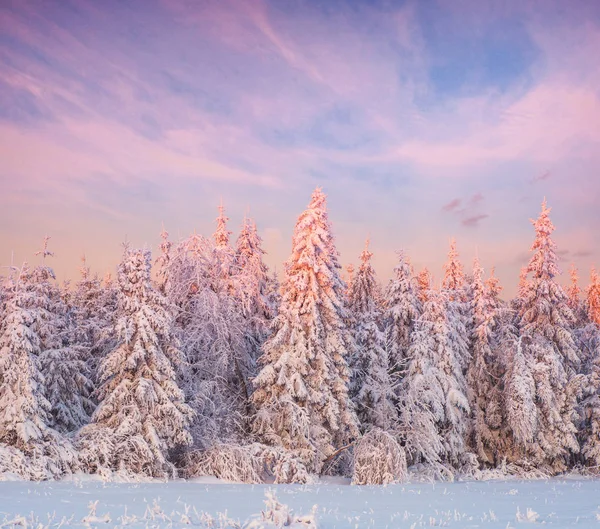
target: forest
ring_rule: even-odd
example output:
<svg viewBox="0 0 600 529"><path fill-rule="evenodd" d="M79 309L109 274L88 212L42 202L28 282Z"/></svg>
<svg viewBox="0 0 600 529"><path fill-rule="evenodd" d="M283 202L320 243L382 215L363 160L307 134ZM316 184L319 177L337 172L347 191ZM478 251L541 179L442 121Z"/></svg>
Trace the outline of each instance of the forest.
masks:
<svg viewBox="0 0 600 529"><path fill-rule="evenodd" d="M69 474L125 475L167 479L211 476L240 483L309 483L323 475L344 476L356 484L386 484L414 480L485 479L494 476L545 477L572 471L595 474L600 467L600 279L593 269L588 289L581 291L577 270L572 266L570 287L562 288L550 210L545 201L533 227L530 260L521 272L516 298L505 300L493 269L485 273L478 259L465 268L452 239L441 282L435 282L429 270L414 271L408 254L400 252L390 281L382 285L376 276L367 241L358 266L342 270L323 191L318 187L295 224L291 252L279 279L265 264L261 237L253 220L246 217L234 241L222 206L212 238L195 234L174 242L163 229L158 255L125 244L116 276L98 277L83 259L79 279L67 285L56 281L47 238L37 266L10 267L0 283L0 472L28 480L58 479Z"/></svg>

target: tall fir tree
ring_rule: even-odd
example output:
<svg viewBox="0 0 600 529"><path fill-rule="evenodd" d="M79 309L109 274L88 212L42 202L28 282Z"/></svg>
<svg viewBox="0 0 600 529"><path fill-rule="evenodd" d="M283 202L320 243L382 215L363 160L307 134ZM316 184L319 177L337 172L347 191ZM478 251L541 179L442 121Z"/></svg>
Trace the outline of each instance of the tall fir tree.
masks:
<svg viewBox="0 0 600 529"><path fill-rule="evenodd" d="M291 255L286 264L279 315L275 318L273 336L265 343L260 361L262 368L255 380L253 399L257 412L254 422L254 431L265 443L285 448L297 455L313 471L320 471L324 461L359 434L357 420L348 392L349 372L347 361L355 352L354 340L346 324L348 316L345 304L344 285L339 274L340 267L326 207L326 197L318 187L313 193L309 206L299 217L294 232Z"/></svg>
<svg viewBox="0 0 600 529"><path fill-rule="evenodd" d="M119 305L117 325L118 344L102 363L100 372L102 384L99 391L100 403L93 416L92 423L81 431L81 458L91 471L122 470L153 476L166 476L174 474L174 468L168 460L169 450L192 443L188 429L193 411L184 402L184 395L176 384L173 363L178 362L179 352L175 346L172 333L172 317L167 307L167 300L153 287L150 276L151 258L149 250L133 250L126 247L119 269Z"/></svg>
<svg viewBox="0 0 600 529"><path fill-rule="evenodd" d="M473 315L472 348L472 360L469 365L467 374L468 396L473 419L469 437L469 445L482 464L495 464L495 455L498 451L503 424L502 409L502 396L500 382L503 376L502 367L503 363L497 356L498 298L499 287L493 275L485 284L483 280L483 270L477 257L474 262L471 295L471 311Z"/></svg>
<svg viewBox="0 0 600 529"><path fill-rule="evenodd" d="M52 405L46 397L46 380L43 374L41 360L43 344L40 335L52 328L52 316L45 299L38 298L40 291L36 274L25 264L10 281L6 292L5 315L1 325L0 346L0 472L15 472L28 479L40 480L57 477L76 468L76 457L71 445L53 429Z"/></svg>
<svg viewBox="0 0 600 529"><path fill-rule="evenodd" d="M536 233L535 239L531 249L533 254L527 267L527 273L531 275L520 309L519 319L524 359L529 363L535 386L535 394L528 399L535 402L537 412L536 417L535 438L521 447L532 462L553 472L565 471L570 454L578 452L579 448L575 435L576 403L581 383L580 377L575 376L581 362L573 338L572 327L574 318L565 293L556 279L560 272L557 263L556 246L551 237L554 227L549 216L550 211L544 199L540 216L533 223ZM509 389L514 386L509 379L508 384Z"/></svg>
<svg viewBox="0 0 600 529"><path fill-rule="evenodd" d="M427 267L424 267L419 273L417 277L418 294L420 299L421 303L425 303L427 300L427 295L433 287L433 278L431 273Z"/></svg>
<svg viewBox="0 0 600 529"><path fill-rule="evenodd" d="M405 377L401 380L401 395L400 410L401 426L405 439L407 454L412 463L423 461L431 465L444 464L446 468L459 467L465 463L466 446L465 440L469 424L469 408L466 384L460 361L451 342L451 328L446 308L448 303L446 291L437 292L430 290L413 334L409 355L409 361Z"/></svg>
<svg viewBox="0 0 600 529"><path fill-rule="evenodd" d="M379 302L378 287L374 269L371 264L372 253L369 249L368 239L360 258L361 264L353 280L349 298L349 305L357 348L350 360L351 374L350 392L355 404L358 418L364 432L373 426L389 431L396 422L396 412L393 401L393 390L390 377L387 353L385 347L385 335L381 328L382 310Z"/></svg>
<svg viewBox="0 0 600 529"><path fill-rule="evenodd" d="M590 283L587 292L587 303L589 319L599 325L600 325L600 277L595 269L592 267L590 278Z"/></svg>
<svg viewBox="0 0 600 529"><path fill-rule="evenodd" d="M386 339L386 347L388 354L391 372L396 379L400 376L404 369L408 360L408 351L411 343L411 339L417 320L422 312L422 304L419 295L419 288L408 258L402 251L398 253L398 262L394 269L394 276L389 283L384 298L384 320Z"/></svg>

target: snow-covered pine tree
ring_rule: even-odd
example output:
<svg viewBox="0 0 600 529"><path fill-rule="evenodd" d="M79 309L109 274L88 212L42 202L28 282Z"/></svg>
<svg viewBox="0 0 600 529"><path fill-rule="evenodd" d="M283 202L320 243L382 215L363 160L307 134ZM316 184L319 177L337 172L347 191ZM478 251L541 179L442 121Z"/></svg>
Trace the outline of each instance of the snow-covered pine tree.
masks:
<svg viewBox="0 0 600 529"><path fill-rule="evenodd" d="M404 370L408 357L408 352L411 342L411 337L422 310L422 305L419 295L419 289L408 258L401 250L398 254L398 262L394 269L394 276L388 284L384 298L384 320L388 358L392 375L396 380Z"/></svg>
<svg viewBox="0 0 600 529"><path fill-rule="evenodd" d="M280 288L280 284L278 276L276 270L273 270L272 274L269 276L266 289L266 295L272 316L271 320L277 316L279 310L279 306L281 301Z"/></svg>
<svg viewBox="0 0 600 529"><path fill-rule="evenodd" d="M111 285L103 286L101 281L97 274L92 275L86 261L83 256L80 271L81 276L75 287L72 298L72 305L71 309L75 343L87 350L86 356L87 371L93 384L96 385L98 367L101 361L112 347L114 310L116 306L112 303L106 303L111 295Z"/></svg>
<svg viewBox="0 0 600 529"><path fill-rule="evenodd" d="M503 423L501 390L502 370L503 364L497 356L497 343L496 328L498 324L498 287L496 279L493 275L485 285L483 279L483 270L477 257L473 267L473 279L471 285L471 312L473 316L473 328L471 340L472 348L472 359L467 370L467 381L469 402L472 414L472 422L469 437L469 445L482 464L494 464L498 448L498 438L502 436L501 429Z"/></svg>
<svg viewBox="0 0 600 529"><path fill-rule="evenodd" d="M466 394L467 388L460 361L452 345L450 324L448 320L446 291L437 292L430 290L426 295L423 311L417 322L409 352L409 360L405 376L400 384L400 423L405 442L408 460L413 463L424 462L435 467L442 463L448 471L448 467L458 467L463 464L466 451L465 439L469 424L469 406ZM445 473L439 473L441 478Z"/></svg>
<svg viewBox="0 0 600 529"><path fill-rule="evenodd" d="M357 420L348 392L349 371L346 359L354 354L355 344L347 326L347 311L345 306L344 286L339 274L340 267L326 207L326 197L318 187L313 193L309 206L299 217L294 231L292 253L286 264L280 311L274 322L274 333L264 345L264 353L259 360L262 368L254 382L255 388L253 399L257 412L254 422L254 433L267 444L283 447L295 453L313 471L320 471L324 461L358 435Z"/></svg>
<svg viewBox="0 0 600 529"><path fill-rule="evenodd" d="M169 280L169 276L168 271L171 258L171 253L173 244L169 239L169 233L163 228L160 234L161 240L159 247L161 253L156 259L156 273L158 289L165 296L169 288L168 282Z"/></svg>
<svg viewBox="0 0 600 529"><path fill-rule="evenodd" d="M468 290L463 267L459 259L455 239L451 239L447 262L444 266L444 277L442 283L442 290L446 292L447 309L450 328L449 339L461 364L462 369L465 374L471 358L470 345L470 336L473 324L471 310L468 301Z"/></svg>
<svg viewBox="0 0 600 529"><path fill-rule="evenodd" d="M49 426L52 421L51 404L45 397L45 380L41 370L40 357L43 351L40 330L47 331L47 322L52 319L43 300L39 299L38 279L26 263L17 273L8 286L5 307L5 317L1 325L0 351L0 472L15 472L28 479L46 479L58 476L73 469L75 461L75 454L70 444L66 442Z"/></svg>
<svg viewBox="0 0 600 529"><path fill-rule="evenodd" d="M417 277L417 282L419 298L421 303L425 303L427 294L429 290L433 288L433 278L431 273L427 267L424 267L419 273Z"/></svg>
<svg viewBox="0 0 600 529"><path fill-rule="evenodd" d="M573 314L568 305L568 298L556 278L560 272L557 263L556 246L551 237L554 227L549 216L550 211L544 199L540 216L533 223L536 235L532 248L533 254L527 268L527 273L532 275L524 295L519 316L524 356L530 363L536 390L534 402L537 408L537 422L534 442L527 445L526 450L535 464L546 467L551 471L560 472L565 470L571 453L576 453L579 449L575 436L576 402L582 378L575 375L581 364L572 333Z"/></svg>
<svg viewBox="0 0 600 529"><path fill-rule="evenodd" d="M589 319L599 325L600 325L600 277L596 270L592 267L590 279L590 284L587 291L587 303Z"/></svg>
<svg viewBox="0 0 600 529"><path fill-rule="evenodd" d="M582 357L587 360L584 369L586 376L586 382L584 386L584 398L581 404L581 419L578 432L582 447L581 452L583 462L592 468L596 473L600 473L600 326L595 323L590 323L578 331L577 341L582 351Z"/></svg>
<svg viewBox="0 0 600 529"><path fill-rule="evenodd" d="M554 227L549 216L550 210L544 200L539 218L532 222L537 233L531 249L533 253L526 272L532 276L526 292L520 314L521 331L525 335L542 337L548 341L562 357L561 363L566 367L577 368L579 360L572 334L572 328L574 321L574 316L568 304L568 299L562 287L555 279L560 273L556 251L556 245L551 237Z"/></svg>
<svg viewBox="0 0 600 529"><path fill-rule="evenodd" d="M255 363L260 354L261 348L269 333L269 326L274 314L268 295L269 280L268 269L263 260L264 251L262 247L262 240L258 233L255 222L251 218L244 217L243 225L237 240L235 256L235 271L234 280L236 297L239 301L246 328L245 334L252 364L248 369L247 378L254 376Z"/></svg>
<svg viewBox="0 0 600 529"><path fill-rule="evenodd" d="M102 384L99 390L100 402L90 424L82 429L80 436L81 446L81 459L88 471L121 470L153 476L165 476L174 474L174 468L168 461L169 450L192 443L188 429L193 411L184 402L184 395L176 384L173 363L179 362L179 354L172 337L172 318L165 298L153 287L150 276L151 258L149 250L133 250L126 247L119 269L119 303L117 329L118 344L103 361L100 370Z"/></svg>
<svg viewBox="0 0 600 529"><path fill-rule="evenodd" d="M230 242L230 237L232 232L228 230L227 225L229 218L225 215L223 203L219 204L219 215L215 221L217 226L213 235L215 256L221 272L221 277L225 282L229 282L232 274L232 267L234 263L235 254Z"/></svg>
<svg viewBox="0 0 600 529"><path fill-rule="evenodd" d="M397 415L393 400L393 390L389 370L389 365L385 345L385 335L381 328L382 312L379 302L378 287L374 269L371 264L372 253L369 249L368 239L360 258L361 264L354 278L349 296L349 307L352 318L356 349L350 360L351 376L350 393L355 405L358 418L364 432L374 427L389 431L397 422Z"/></svg>
<svg viewBox="0 0 600 529"><path fill-rule="evenodd" d="M31 271L30 286L35 292L33 308L42 316L39 321L38 332L41 349L39 359L41 369L44 374L44 392L51 406L51 420L49 424L62 433L73 432L88 422L94 406L90 398L93 388L86 362L90 349L77 338L77 324L74 307L68 305L69 293L57 285L53 269L46 264L46 258L54 254L48 250L49 237L45 237L43 247L36 255L42 256L42 263Z"/></svg>
<svg viewBox="0 0 600 529"><path fill-rule="evenodd" d="M442 281L442 288L447 291L449 299L452 301L457 300L463 301L465 282L465 276L463 266L459 259L459 256L456 245L456 241L453 237L450 242L450 249L448 255L448 259L444 267L444 277Z"/></svg>

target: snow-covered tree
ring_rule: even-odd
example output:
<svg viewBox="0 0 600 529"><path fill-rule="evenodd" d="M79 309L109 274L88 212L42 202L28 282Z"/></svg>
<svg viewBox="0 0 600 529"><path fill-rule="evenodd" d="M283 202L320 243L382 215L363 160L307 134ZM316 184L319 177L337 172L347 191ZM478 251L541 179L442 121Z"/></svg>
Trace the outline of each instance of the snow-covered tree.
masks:
<svg viewBox="0 0 600 529"><path fill-rule="evenodd" d="M160 292L165 295L169 289L168 280L169 282L169 266L171 258L171 253L173 244L169 239L169 233L165 230L163 225L163 228L160 234L161 240L159 247L161 253L156 259L156 270L157 284Z"/></svg>
<svg viewBox="0 0 600 529"><path fill-rule="evenodd" d="M385 485L405 481L407 477L406 459L404 450L392 434L379 428L373 428L358 441L354 449L354 458L352 482L355 485Z"/></svg>
<svg viewBox="0 0 600 529"><path fill-rule="evenodd" d="M502 363L498 357L496 329L498 322L498 305L497 292L499 288L493 275L484 285L483 276L483 269L476 257L473 268L473 279L471 285L471 311L473 315L472 348L472 359L467 372L468 396L473 419L468 443L483 464L493 464L495 455L498 450L498 439L503 422L501 391L500 382L502 378Z"/></svg>
<svg viewBox="0 0 600 529"><path fill-rule="evenodd" d="M234 263L235 254L230 242L230 237L232 232L228 230L227 225L229 219L225 214L223 205L221 201L219 208L219 215L215 221L217 226L213 236L214 244L214 251L216 259L220 268L221 277L225 282L229 281L232 273L232 267Z"/></svg>
<svg viewBox="0 0 600 529"><path fill-rule="evenodd" d="M450 241L450 249L448 255L448 260L444 266L444 277L442 283L442 289L446 294L448 318L450 329L449 340L465 374L470 361L470 335L473 326L471 310L468 300L468 284L466 280L463 267L459 259L455 238Z"/></svg>
<svg viewBox="0 0 600 529"><path fill-rule="evenodd" d="M356 342L356 349L350 360L351 376L350 393L356 407L356 411L361 425L365 431L374 426L388 431L396 421L396 412L393 402L393 390L390 377L387 353L385 349L385 335L381 328L382 311L378 299L378 286L374 270L371 264L372 253L368 248L368 239L360 258L361 264L354 278L349 296L349 307L353 324L354 335Z"/></svg>
<svg viewBox="0 0 600 529"><path fill-rule="evenodd" d="M454 467L458 467L464 464L466 451L465 440L469 424L469 408L466 384L460 361L452 345L451 338L451 328L446 308L448 303L446 291L437 292L430 290L427 294L422 313L417 322L409 352L409 360L405 377L401 380L400 395L400 411L401 427L405 440L408 459L414 463L423 461L431 465L440 463Z"/></svg>
<svg viewBox="0 0 600 529"><path fill-rule="evenodd" d="M168 460L169 450L192 443L188 429L193 411L184 402L184 395L176 384L173 363L180 361L172 334L172 318L165 299L152 285L150 276L151 258L149 250L133 250L126 247L119 269L119 306L117 328L118 344L102 362L100 372L102 385L99 390L100 402L90 424L81 431L81 458L89 471L101 471L105 469L122 470L154 476L171 475L175 471Z"/></svg>
<svg viewBox="0 0 600 529"><path fill-rule="evenodd" d="M531 275L521 306L519 314L523 355L530 368L535 385L535 394L533 398L537 411L534 441L521 446L533 462L555 472L564 471L571 452L576 453L579 449L576 438L575 407L581 384L581 378L574 375L581 364L572 334L573 314L568 305L568 299L562 288L555 279L560 272L557 265L556 246L551 237L554 227L549 217L550 210L544 200L539 218L532 222L537 233L532 247L533 255L527 267L527 273Z"/></svg>
<svg viewBox="0 0 600 529"><path fill-rule="evenodd" d="M1 325L0 348L0 471L16 472L29 479L45 479L58 476L73 469L75 460L72 448L49 426L53 421L51 412L52 406L45 396L45 380L41 370L42 341L39 332L47 329L46 322L52 318L39 296L36 274L25 264L10 283L5 304L5 317Z"/></svg>
<svg viewBox="0 0 600 529"><path fill-rule="evenodd" d="M413 274L409 259L405 256L404 252L399 252L397 265L394 269L394 276L388 284L384 298L384 321L386 337L386 345L391 371L397 377L402 371L406 363L412 335L417 320L421 313L422 305L419 295L419 289Z"/></svg>
<svg viewBox="0 0 600 529"><path fill-rule="evenodd" d="M600 277L595 269L592 267L590 280L590 284L587 291L587 303L589 319L599 325L600 325Z"/></svg>
<svg viewBox="0 0 600 529"><path fill-rule="evenodd" d="M172 306L177 308L175 327L180 340L184 360L178 368L180 386L184 391L188 402L195 412L195 419L191 429L195 447L205 449L216 443L232 443L247 439L249 407L248 396L251 391L249 377L252 373L254 361L246 339L247 326L232 288L231 276L224 282L220 262L217 258L213 242L195 233L176 245L172 252L168 270L168 298Z"/></svg>
<svg viewBox="0 0 600 529"><path fill-rule="evenodd" d="M581 289L579 286L579 279L578 270L573 262L569 271L571 282L567 291L568 300L569 306L575 315L581 311Z"/></svg>
<svg viewBox="0 0 600 529"><path fill-rule="evenodd" d="M433 288L433 278L431 273L427 267L424 267L419 273L417 277L417 282L419 297L421 303L425 303L427 294L429 290Z"/></svg>
<svg viewBox="0 0 600 529"><path fill-rule="evenodd" d="M235 260L235 294L240 303L240 307L247 329L245 333L253 363L250 376L254 376L254 363L260 354L261 348L268 335L270 322L275 314L268 295L269 281L268 268L263 260L264 251L262 247L262 240L259 235L255 223L252 219L245 217L236 245Z"/></svg>
<svg viewBox="0 0 600 529"><path fill-rule="evenodd" d="M465 276L463 266L459 259L459 255L456 246L456 241L453 237L450 242L450 249L448 255L448 259L444 267L444 277L442 281L442 288L448 292L449 299L453 301L460 298L464 291L465 283Z"/></svg>
<svg viewBox="0 0 600 529"><path fill-rule="evenodd" d="M113 322L116 305L113 300L114 294L114 288L110 282L103 284L97 274L92 275L84 256L80 270L81 276L75 287L72 297L71 320L73 328L74 340L77 345L86 349L82 358L86 359L87 371L94 385L97 381L97 372L100 363L114 344Z"/></svg>
<svg viewBox="0 0 600 529"><path fill-rule="evenodd" d="M563 289L555 278L560 274L556 252L556 245L550 236L555 229L549 217L550 210L544 200L539 218L532 222L537 233L531 249L533 254L527 268L527 273L531 275L520 312L520 318L521 330L524 335L543 338L548 341L550 346L561 355L563 365L576 368L579 364L579 360L572 334L572 328L574 321L574 316L568 304L568 299Z"/></svg>
<svg viewBox="0 0 600 529"><path fill-rule="evenodd" d="M264 345L264 353L259 360L262 368L254 382L255 388L253 399L257 412L254 422L254 432L267 444L283 447L293 452L313 471L319 471L324 461L353 439L358 434L357 421L348 392L349 371L346 359L353 355L356 346L347 326L348 317L345 305L344 286L339 274L340 267L326 207L326 197L320 189L315 189L308 207L299 217L294 231L292 253L286 264L280 311L274 322L274 333Z"/></svg>
<svg viewBox="0 0 600 529"><path fill-rule="evenodd" d="M77 333L76 309L68 303L70 296L66 289L61 289L56 281L53 269L46 264L46 258L54 254L48 250L49 237L45 237L43 249L36 253L42 257L42 263L30 271L29 285L34 293L32 308L44 316L39 320L38 333L40 340L40 350L39 361L44 377L44 393L51 406L50 413L51 419L49 424L62 433L73 432L88 422L94 407L90 397L93 390L86 361L89 355L89 347L81 341Z"/></svg>

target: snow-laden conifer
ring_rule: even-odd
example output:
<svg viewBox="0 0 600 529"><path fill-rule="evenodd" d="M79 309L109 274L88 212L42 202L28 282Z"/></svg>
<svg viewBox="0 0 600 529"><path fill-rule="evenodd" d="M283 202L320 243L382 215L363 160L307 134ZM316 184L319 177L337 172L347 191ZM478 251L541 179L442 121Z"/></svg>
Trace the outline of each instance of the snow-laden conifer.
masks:
<svg viewBox="0 0 600 529"><path fill-rule="evenodd" d="M0 351L0 472L13 472L29 479L48 479L73 470L75 463L75 454L71 446L49 426L53 421L51 412L52 406L45 396L45 380L41 370L42 341L39 334L42 329L46 331L50 315L40 299L35 276L26 263L15 275L8 288L5 306L5 317L1 325Z"/></svg>
<svg viewBox="0 0 600 529"><path fill-rule="evenodd" d="M319 471L324 461L357 435L357 420L348 393L349 370L346 359L354 353L355 343L346 325L348 315L344 303L344 286L339 274L340 267L326 208L326 197L320 189L315 189L308 207L299 217L294 232L291 255L286 264L279 315L274 322L274 333L264 346L264 353L260 359L262 368L254 382L256 388L252 398L258 412L254 421L254 431L265 443L290 450L306 463L311 471Z"/></svg>
<svg viewBox="0 0 600 529"><path fill-rule="evenodd" d="M549 217L550 210L544 200L540 216L533 223L536 235L532 248L533 254L527 268L530 277L519 313L524 360L529 363L535 386L536 423L533 442L521 446L536 465L543 466L552 472L564 471L571 453L577 453L579 448L575 435L576 403L582 381L581 377L575 375L580 366L580 360L572 334L573 314L568 305L568 298L556 280L560 272L557 265L556 246L551 237L554 227Z"/></svg>
<svg viewBox="0 0 600 529"><path fill-rule="evenodd" d="M398 262L394 269L394 275L387 287L384 298L384 320L386 339L386 345L391 371L395 379L401 374L407 361L411 338L416 322L422 312L422 305L419 295L419 289L408 258L402 251L398 253Z"/></svg>
<svg viewBox="0 0 600 529"><path fill-rule="evenodd" d="M485 284L483 280L483 269L480 264L479 259L475 259L471 287L471 312L473 316L473 329L471 338L472 348L472 358L467 371L468 396L472 415L472 423L469 438L469 445L482 463L493 464L498 450L498 439L503 422L502 409L501 388L500 384L503 374L502 370L503 364L498 357L497 329L498 321L498 299L499 287L493 275Z"/></svg>
<svg viewBox="0 0 600 529"><path fill-rule="evenodd" d="M422 304L426 301L426 297L428 293L433 287L433 278L431 273L427 267L424 267L417 276L417 282L419 298Z"/></svg>
<svg viewBox="0 0 600 529"><path fill-rule="evenodd" d="M587 303L589 319L599 325L600 325L600 277L596 270L592 267L589 286L587 292Z"/></svg>
<svg viewBox="0 0 600 529"><path fill-rule="evenodd" d="M274 315L274 308L268 292L270 278L268 272L268 268L263 260L264 251L262 247L262 240L258 233L255 222L249 218L245 217L236 245L235 260L235 273L234 280L236 297L239 301L246 329L245 334L251 356L254 361L260 356L261 347L268 335L270 322ZM251 376L255 375L253 366Z"/></svg>
<svg viewBox="0 0 600 529"><path fill-rule="evenodd" d="M441 463L454 467L462 466L466 452L465 439L469 423L469 406L466 394L467 388L460 361L452 345L450 324L448 320L447 306L448 302L445 291L437 292L430 290L427 294L422 313L417 322L409 352L409 359L406 374L401 383L400 392L400 417L409 460L414 463L423 461L431 465Z"/></svg>
<svg viewBox="0 0 600 529"><path fill-rule="evenodd" d="M100 369L101 385L99 390L100 402L90 424L81 431L81 459L90 471L102 471L106 468L156 476L164 476L173 473L173 468L168 459L169 450L190 444L192 439L187 429L193 412L184 402L183 393L176 384L173 363L179 361L179 353L173 341L171 315L168 310L166 300L152 285L150 277L150 251L126 248L119 269L119 310L117 324L118 344L103 361Z"/></svg>
<svg viewBox="0 0 600 529"><path fill-rule="evenodd" d="M381 328L382 311L378 299L378 286L374 270L371 264L372 253L368 249L368 240L360 257L361 263L352 283L352 288L349 294L349 305L356 344L355 352L350 359L351 377L350 392L355 404L357 416L364 431L374 426L388 431L396 421L396 412L393 402L393 390L389 370L389 365L385 345L385 335Z"/></svg>

